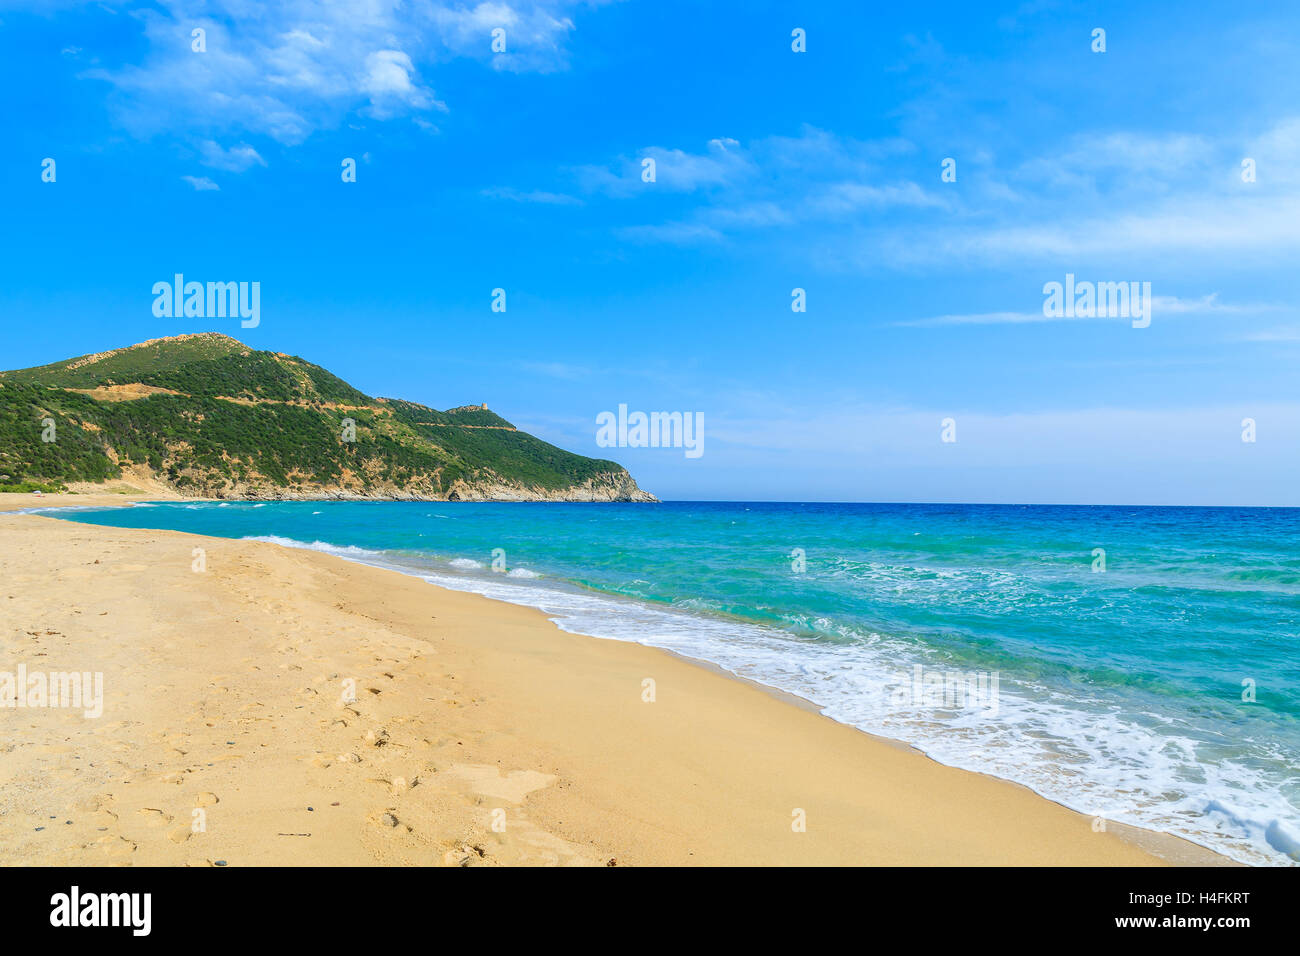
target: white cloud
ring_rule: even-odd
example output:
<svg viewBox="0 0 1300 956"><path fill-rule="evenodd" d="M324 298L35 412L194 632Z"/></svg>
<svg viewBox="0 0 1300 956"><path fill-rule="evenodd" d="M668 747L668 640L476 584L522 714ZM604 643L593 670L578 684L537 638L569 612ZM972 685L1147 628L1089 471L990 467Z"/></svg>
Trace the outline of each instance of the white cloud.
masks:
<svg viewBox="0 0 1300 956"><path fill-rule="evenodd" d="M456 55L482 59L495 69L516 72L531 71L548 72L563 68L567 63L562 43L575 28L572 20L562 14L562 9L577 4L560 2L516 4L483 2L470 7L454 7L438 3L431 8L430 16L442 44ZM495 28L505 30L505 52L492 52L492 32Z"/></svg>
<svg viewBox="0 0 1300 956"><path fill-rule="evenodd" d="M1096 321L1129 322L1127 318L1118 319L1104 315L1086 316L1045 315L1040 310L1036 312L1011 311L947 314L918 319L895 321L891 325L907 327L927 327L969 325L985 325ZM1289 307L1279 303L1249 303L1231 304L1220 302L1218 293L1212 293L1201 297L1190 299L1164 295L1152 295L1152 316L1163 318L1170 315L1254 315L1271 312L1286 311Z"/></svg>
<svg viewBox="0 0 1300 956"><path fill-rule="evenodd" d="M928 327L1100 321L1105 322L1129 322L1128 318L1117 318L1104 315L1086 316L1044 315L1041 309L1035 312L1013 311L1001 311L947 314L917 319L901 320L889 324L901 327ZM1291 307L1278 303L1223 303L1216 292L1196 298L1184 298L1166 295L1152 295L1151 315L1162 319L1171 315L1220 315L1241 316L1288 311ZM1080 275L1079 280L1090 278Z"/></svg>
<svg viewBox="0 0 1300 956"><path fill-rule="evenodd" d="M207 177L197 177L185 175L180 178L192 186L197 191L219 191L220 186Z"/></svg>
<svg viewBox="0 0 1300 956"><path fill-rule="evenodd" d="M420 85L415 78L415 70L409 55L399 50L382 50L367 55L365 73L359 88L370 97L370 115L382 119L400 115L408 110L426 110L432 108L446 112L445 104L433 98L432 93Z"/></svg>
<svg viewBox="0 0 1300 956"><path fill-rule="evenodd" d="M366 74L361 84L361 89L374 97L394 96L401 99L409 100L418 95L418 89L412 82L413 65L409 56L401 51L391 50L384 50L369 54L366 61Z"/></svg>
<svg viewBox="0 0 1300 956"><path fill-rule="evenodd" d="M131 11L142 26L148 49L141 61L120 68L88 70L83 77L107 81L112 87L111 103L123 125L138 136L195 131L208 140L227 134L266 136L286 145L298 144L318 129L335 127L356 110L380 121L409 116L431 126L420 114L447 110L420 74L447 56L472 56L489 63L490 24L506 23L513 53L493 66L521 71L563 68L563 42L575 27L561 12L577 5L578 0L517 0L511 3L483 3L467 8L435 3L374 0L361 4L301 0L259 5L241 0L161 0L157 7ZM206 52L191 51L191 30L206 30Z"/></svg>
<svg viewBox="0 0 1300 956"><path fill-rule="evenodd" d="M1264 343L1300 343L1300 327L1283 327L1248 333L1240 337L1241 341Z"/></svg>
<svg viewBox="0 0 1300 956"><path fill-rule="evenodd" d="M586 165L573 170L584 189L617 198L648 200L674 194L699 195L700 203L688 216L660 222L616 227L616 234L636 241L688 244L723 241L730 235L757 229L850 219L857 214L903 208L946 209L951 202L940 194L903 179L887 169L886 161L910 150L912 145L896 138L864 143L842 138L806 125L798 137L768 137L747 145L727 136L714 138L699 152L656 146L647 147L634 157L621 157L614 165ZM655 161L655 182L642 180L644 159Z"/></svg>
<svg viewBox="0 0 1300 956"><path fill-rule="evenodd" d="M1196 269L1197 264L1219 264L1226 255L1250 266L1290 261L1300 250L1300 174L1293 159L1300 149L1300 118L1286 117L1246 142L1181 133L1160 136L1128 132L1084 135L1058 153L1047 153L1019 165L991 191L981 183L953 191L962 204L942 220L862 229L844 259L850 266L920 270L1051 265L1080 273L1091 265L1157 271ZM1247 157L1256 161L1257 182L1243 182L1241 161Z"/></svg>
<svg viewBox="0 0 1300 956"><path fill-rule="evenodd" d="M1125 270L1130 278L1194 273L1199 264L1222 264L1226 255L1248 266L1266 266L1295 258L1300 244L1300 118L1285 118L1243 143L1178 132L1161 135L1120 130L1090 134L1012 166L998 167L989 150L974 150L963 160L961 184L940 184L936 159L932 181L908 179L916 146L898 137L860 142L806 125L796 136L774 136L743 143L719 136L697 150L655 145L610 164L582 166L573 171L583 189L612 197L649 202L671 195L693 197L693 207L665 206L669 219L614 227L625 238L683 244L716 242L767 227L782 225L795 253L816 258L817 267L858 271L949 272L988 268L1050 268L1054 273ZM989 311L977 321L1032 321L1018 309ZM1258 182L1242 182L1240 161L1248 155L1257 162ZM1166 311L1214 310L1214 304L1163 303ZM657 182L642 182L642 158L655 158ZM976 321L968 317L937 316L926 323Z"/></svg>
<svg viewBox="0 0 1300 956"><path fill-rule="evenodd" d="M1217 151L1203 136L1177 133L1162 136L1130 131L1117 131L1079 139L1061 152L1035 158L1023 164L1012 174L1018 179L1044 183L1063 188L1095 190L1122 187L1125 191L1149 193L1153 189L1161 190L1172 179L1192 173L1206 173L1215 161Z"/></svg>
<svg viewBox="0 0 1300 956"><path fill-rule="evenodd" d="M494 187L482 191L483 196L522 203L531 203L549 205L583 205L582 200L569 195L536 190L522 192L508 187Z"/></svg>
<svg viewBox="0 0 1300 956"><path fill-rule="evenodd" d="M716 229L700 223L678 222L670 222L657 225L646 225L623 227L616 230L616 234L622 238L644 242L660 242L685 245L720 242L724 240L723 234Z"/></svg>
<svg viewBox="0 0 1300 956"><path fill-rule="evenodd" d="M1258 261L1300 251L1300 196L1259 199L1224 194L1214 198L1184 195L1146 210L1118 214L1104 211L1072 217L1049 214L1020 216L1039 220L1032 225L1008 224L984 228L963 226L929 227L922 233L897 230L868 240L858 259L864 263L885 259L899 267L1044 263L1064 264L1077 272L1086 262L1127 262L1148 270L1183 253L1210 257L1227 253L1258 255Z"/></svg>
<svg viewBox="0 0 1300 956"><path fill-rule="evenodd" d="M901 320L890 324L898 326L920 327L967 325L1016 324L1055 321L1083 321L1079 318L1059 319L1047 317L1040 312L1034 313L1002 311L993 312L958 314L948 314L912 320Z"/></svg>
<svg viewBox="0 0 1300 956"><path fill-rule="evenodd" d="M1215 292L1197 298L1189 299L1172 296L1153 296L1154 309L1162 314L1255 314L1287 310L1289 307L1280 303L1225 303L1220 301L1219 293Z"/></svg>
<svg viewBox="0 0 1300 956"><path fill-rule="evenodd" d="M651 194L655 191L690 192L734 185L755 172L755 163L734 139L715 138L709 142L703 152L693 153L677 148L670 149L658 146L645 147L636 157L622 157L612 168L605 166L584 166L577 170L580 179L588 189L618 196L630 196L638 193ZM644 162L647 158L654 161L655 178L653 182L643 181Z"/></svg>
<svg viewBox="0 0 1300 956"><path fill-rule="evenodd" d="M907 182L879 185L860 182L838 182L809 198L808 203L815 211L832 216L846 216L863 210L905 206L924 208L947 208L949 204L946 199L932 191L926 191L913 182Z"/></svg>
<svg viewBox="0 0 1300 956"><path fill-rule="evenodd" d="M266 162L256 150L244 143L224 150L216 141L208 140L200 144L201 162L207 166L233 172L241 172L255 165L266 166Z"/></svg>

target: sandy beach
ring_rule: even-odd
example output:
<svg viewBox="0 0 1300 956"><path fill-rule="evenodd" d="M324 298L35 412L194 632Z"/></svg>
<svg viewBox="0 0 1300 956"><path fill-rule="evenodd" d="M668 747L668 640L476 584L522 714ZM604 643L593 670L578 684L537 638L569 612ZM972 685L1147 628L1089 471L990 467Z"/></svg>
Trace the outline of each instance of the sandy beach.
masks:
<svg viewBox="0 0 1300 956"><path fill-rule="evenodd" d="M1112 823L1099 832L1093 820L1010 783L940 765L914 750L833 722L805 704L653 648L562 633L538 611L434 587L413 577L273 544L80 525L38 515L0 515L0 671L103 672L103 714L95 719L65 708L5 708L0 776L0 863L10 865L1015 865L1133 866L1224 863L1225 859L1185 841ZM124 496L0 496L0 510L129 501Z"/></svg>

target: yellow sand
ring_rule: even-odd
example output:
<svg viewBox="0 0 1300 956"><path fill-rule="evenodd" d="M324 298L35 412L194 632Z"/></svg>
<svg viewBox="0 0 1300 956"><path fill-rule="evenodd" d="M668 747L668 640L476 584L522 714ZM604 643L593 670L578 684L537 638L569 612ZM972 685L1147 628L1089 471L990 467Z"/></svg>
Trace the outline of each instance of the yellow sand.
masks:
<svg viewBox="0 0 1300 956"><path fill-rule="evenodd" d="M652 648L562 633L541 614L314 552L176 533L102 528L36 516L0 515L0 670L103 672L105 711L98 720L64 709L0 709L0 864L304 865L1023 864L1141 865L1222 860L1193 844L1112 824L1099 833L1091 820L1009 783L939 765L913 750L863 734L752 685ZM124 502L123 497L0 495L0 511L40 505ZM655 702L642 700L646 678L655 681ZM194 571L195 548L203 548L206 570ZM802 811L806 831L791 826Z"/></svg>

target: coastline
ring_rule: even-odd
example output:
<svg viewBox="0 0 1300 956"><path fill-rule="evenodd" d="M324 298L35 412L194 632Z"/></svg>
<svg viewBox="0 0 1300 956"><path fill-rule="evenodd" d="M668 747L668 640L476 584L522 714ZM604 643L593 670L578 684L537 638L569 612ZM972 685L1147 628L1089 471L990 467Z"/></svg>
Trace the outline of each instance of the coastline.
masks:
<svg viewBox="0 0 1300 956"><path fill-rule="evenodd" d="M908 745L870 735L822 716L807 702L665 650L562 632L540 611L436 586L410 576L312 551L173 532L115 529L16 515L0 522L0 559L13 592L0 595L17 641L7 649L12 666L44 655L51 670L91 669L105 672L105 715L97 721L57 710L0 711L22 728L0 772L0 863L273 864L715 864L1090 865L1231 864L1222 856L1174 836L1117 824L1095 833L1090 819L1010 782L938 764ZM133 503L159 496L4 496L0 509ZM342 703L339 682L353 674L358 701ZM191 551L205 549L207 572L191 571ZM790 828L796 807L807 811L806 833ZM194 834L188 822L202 808L209 828ZM656 702L642 701L644 678L656 681Z"/></svg>

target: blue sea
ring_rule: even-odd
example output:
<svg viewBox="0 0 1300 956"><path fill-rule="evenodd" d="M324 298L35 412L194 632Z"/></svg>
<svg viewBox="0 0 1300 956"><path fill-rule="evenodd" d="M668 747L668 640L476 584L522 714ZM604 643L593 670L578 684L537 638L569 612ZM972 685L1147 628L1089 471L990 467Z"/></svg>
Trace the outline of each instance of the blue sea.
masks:
<svg viewBox="0 0 1300 956"><path fill-rule="evenodd" d="M108 526L176 530L309 548L408 572L438 585L540 608L568 631L662 647L808 699L837 721L911 743L940 762L1013 780L1081 812L1180 835L1248 864L1293 865L1300 861L1300 509L764 503L565 504L561 503L158 503L111 510L58 511L58 517Z"/></svg>

